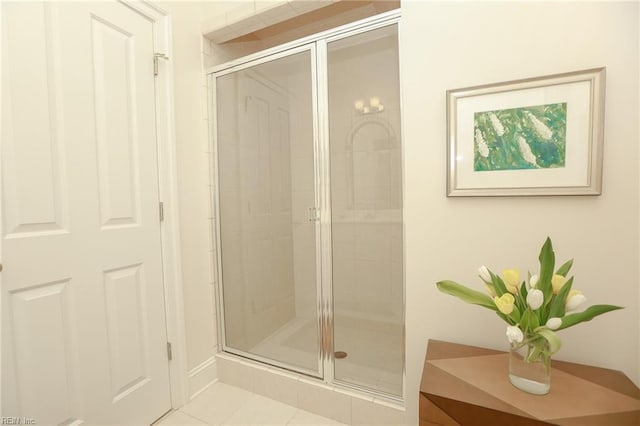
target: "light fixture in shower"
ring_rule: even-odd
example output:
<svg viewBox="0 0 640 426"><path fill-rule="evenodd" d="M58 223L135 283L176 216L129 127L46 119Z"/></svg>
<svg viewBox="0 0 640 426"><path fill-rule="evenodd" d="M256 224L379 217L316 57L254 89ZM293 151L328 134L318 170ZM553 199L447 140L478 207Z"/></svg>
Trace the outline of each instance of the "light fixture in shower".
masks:
<svg viewBox="0 0 640 426"><path fill-rule="evenodd" d="M378 113L382 112L384 109L384 105L380 101L379 97L371 97L366 105L364 101L360 100L355 101L354 105L356 112L362 115Z"/></svg>

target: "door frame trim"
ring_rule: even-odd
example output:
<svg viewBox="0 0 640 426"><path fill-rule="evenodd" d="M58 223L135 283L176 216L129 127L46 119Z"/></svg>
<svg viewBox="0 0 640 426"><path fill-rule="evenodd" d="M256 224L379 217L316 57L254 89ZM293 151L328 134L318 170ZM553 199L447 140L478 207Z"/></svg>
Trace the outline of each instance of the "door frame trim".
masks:
<svg viewBox="0 0 640 426"><path fill-rule="evenodd" d="M2 61L3 56L2 53L2 43L0 43L0 99L2 99L3 89L3 74L2 70L4 69ZM0 36L2 35L4 30L3 26L4 16L3 17L4 9L3 1L0 1ZM2 149L0 146L0 201L1 199L3 185L2 182ZM4 219L2 213L4 209L0 209L0 236L4 235L3 228ZM0 413L5 413L2 410L2 389L5 386L0 385ZM0 135L2 134L2 130L4 125L2 118L5 115L0 112ZM0 244L0 263L3 263L2 251L4 244L4 240ZM2 288L2 273L0 270L0 288ZM2 305L2 291L0 291L0 308ZM2 351L0 351L0 366L2 366Z"/></svg>
<svg viewBox="0 0 640 426"><path fill-rule="evenodd" d="M141 0L117 0L121 3L143 15L153 23L154 53L166 55L169 60L159 62L159 73L155 77L156 134L158 158L158 181L159 201L163 203L164 219L160 224L163 273L164 301L167 341L172 343L172 360L168 361L170 384L171 406L176 409L189 401L187 355L181 259L178 182L177 177L178 171L176 155L175 117L174 104L171 23L169 13L149 1Z"/></svg>

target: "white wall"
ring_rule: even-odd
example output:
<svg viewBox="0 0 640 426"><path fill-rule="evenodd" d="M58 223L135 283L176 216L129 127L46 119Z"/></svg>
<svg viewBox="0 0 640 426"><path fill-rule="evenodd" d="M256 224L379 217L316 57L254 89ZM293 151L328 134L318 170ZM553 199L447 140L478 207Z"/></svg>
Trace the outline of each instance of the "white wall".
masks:
<svg viewBox="0 0 640 426"><path fill-rule="evenodd" d="M215 305L212 243L209 174L208 116L206 84L203 67L203 60L210 52L209 43L202 43L200 25L206 4L201 2L158 2L157 5L171 14L173 45L171 61L174 75L175 129L180 209L182 263L186 336L190 394L197 392L199 388L215 377L213 368L217 347L216 312Z"/></svg>
<svg viewBox="0 0 640 426"><path fill-rule="evenodd" d="M564 345L556 358L618 369L640 384L639 360L638 185L638 5L634 3L425 2L409 1L402 2L401 55L405 175L407 382L408 411L412 423L417 421L419 382L428 338L506 349L503 323L489 311L465 304L438 292L434 282L450 278L463 283L479 285L475 270L481 263L496 269L512 267L535 270L539 248L547 235L553 238L557 259L575 258L575 288L581 289L592 303L623 304L627 308L560 332ZM607 66L604 171L602 196L593 197L446 198L445 90L449 89L589 68Z"/></svg>

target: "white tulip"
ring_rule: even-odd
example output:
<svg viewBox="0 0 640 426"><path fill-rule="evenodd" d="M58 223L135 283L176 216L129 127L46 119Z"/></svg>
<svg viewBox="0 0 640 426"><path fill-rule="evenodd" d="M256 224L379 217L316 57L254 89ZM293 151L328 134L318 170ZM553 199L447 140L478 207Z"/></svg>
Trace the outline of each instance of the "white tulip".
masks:
<svg viewBox="0 0 640 426"><path fill-rule="evenodd" d="M533 311L541 307L544 301L544 295L542 291L538 289L531 289L528 294L526 299L527 303L531 308Z"/></svg>
<svg viewBox="0 0 640 426"><path fill-rule="evenodd" d="M524 336L521 330L516 326L507 326L506 335L508 339L509 343L520 343L524 340Z"/></svg>
<svg viewBox="0 0 640 426"><path fill-rule="evenodd" d="M536 287L539 280L539 276L537 275L532 275L529 282L531 288L535 288Z"/></svg>
<svg viewBox="0 0 640 426"><path fill-rule="evenodd" d="M492 281L491 276L487 267L483 265L484 266L479 267L478 272L480 277L484 282L488 283L492 283Z"/></svg>
<svg viewBox="0 0 640 426"><path fill-rule="evenodd" d="M574 294L570 294L574 292L573 289L570 293L565 305L566 311L573 311L575 310L584 303L586 302L586 298L583 294L578 291L577 290Z"/></svg>
<svg viewBox="0 0 640 426"><path fill-rule="evenodd" d="M557 330L562 324L562 319L557 317L552 317L546 322L546 326L550 329L553 330Z"/></svg>

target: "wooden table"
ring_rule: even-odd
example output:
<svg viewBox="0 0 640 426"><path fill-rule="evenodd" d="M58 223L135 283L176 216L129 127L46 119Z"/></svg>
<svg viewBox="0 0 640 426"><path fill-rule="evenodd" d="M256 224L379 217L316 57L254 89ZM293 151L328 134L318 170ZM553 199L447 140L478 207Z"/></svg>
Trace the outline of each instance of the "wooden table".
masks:
<svg viewBox="0 0 640 426"><path fill-rule="evenodd" d="M640 425L640 390L621 372L607 369L552 360L551 389L549 394L542 396L528 394L512 386L508 379L508 354L504 352L435 340L429 340L420 389L420 426L435 425L453 426L462 425L555 425L588 426Z"/></svg>

